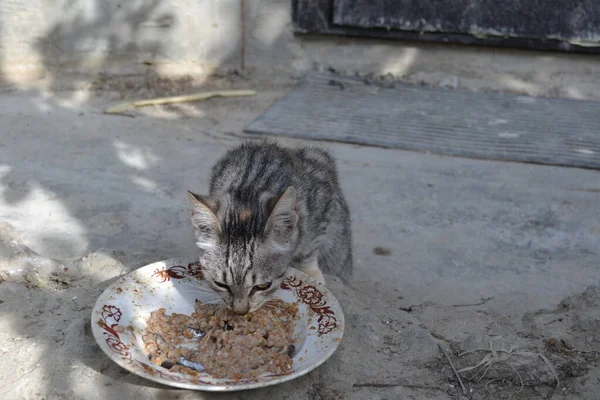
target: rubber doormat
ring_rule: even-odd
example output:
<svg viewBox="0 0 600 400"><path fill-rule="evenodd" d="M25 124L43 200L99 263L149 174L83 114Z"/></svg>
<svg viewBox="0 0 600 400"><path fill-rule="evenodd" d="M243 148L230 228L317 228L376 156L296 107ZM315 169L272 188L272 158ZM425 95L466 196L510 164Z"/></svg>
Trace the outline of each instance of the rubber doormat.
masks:
<svg viewBox="0 0 600 400"><path fill-rule="evenodd" d="M392 87L385 87L361 80L324 73L312 73L289 94L280 99L246 128L246 133L284 136L308 139L336 141L457 156L600 169L600 102L561 99L539 98L498 93L472 92L415 86L397 83Z"/></svg>

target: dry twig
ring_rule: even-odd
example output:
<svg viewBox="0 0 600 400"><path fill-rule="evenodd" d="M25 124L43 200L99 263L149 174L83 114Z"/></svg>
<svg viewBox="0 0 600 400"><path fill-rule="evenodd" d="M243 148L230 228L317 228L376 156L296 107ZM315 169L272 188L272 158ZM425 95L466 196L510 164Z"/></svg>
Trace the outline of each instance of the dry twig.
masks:
<svg viewBox="0 0 600 400"><path fill-rule="evenodd" d="M198 93L189 95L169 97L151 99L118 104L105 110L105 113L110 114L122 114L132 110L138 107L141 107L153 105L159 105L180 103L187 102L194 102L208 99L214 97L227 97L252 96L256 94L256 92L252 90L233 90L229 91L218 91Z"/></svg>
<svg viewBox="0 0 600 400"><path fill-rule="evenodd" d="M464 352L458 355L462 356L467 354L481 351L488 352L479 363L473 366L463 368L457 372L457 374L475 370L475 372L470 379L478 382L482 380L492 366L498 363L504 363L508 365L518 378L520 383L520 387L515 396L522 391L524 387L524 383L521 376L516 370L508 361L512 357L517 356L540 357L556 381L556 387L559 388L560 384L560 380L557 371L547 357L542 354L528 351L515 350L511 345L510 350L498 349L493 348L493 339L489 341L489 348L485 349L475 349ZM485 386L488 391L489 384L497 380L495 379L487 382Z"/></svg>
<svg viewBox="0 0 600 400"><path fill-rule="evenodd" d="M438 343L438 346L445 356L449 363L461 387L462 391L464 395L467 395L467 391L458 372L455 367L447 351Z"/></svg>

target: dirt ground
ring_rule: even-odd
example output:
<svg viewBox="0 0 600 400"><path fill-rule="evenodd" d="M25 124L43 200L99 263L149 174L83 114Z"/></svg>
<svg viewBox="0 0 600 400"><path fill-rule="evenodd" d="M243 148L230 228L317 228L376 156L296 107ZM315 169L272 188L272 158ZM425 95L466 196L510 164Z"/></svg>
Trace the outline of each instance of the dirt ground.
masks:
<svg viewBox="0 0 600 400"><path fill-rule="evenodd" d="M0 352L6 362L0 363L1 399L399 399L600 399L600 286L598 269L600 237L597 171L473 160L338 144L325 144L337 158L343 186L353 214L356 277L348 286L329 276L328 285L341 303L346 317L346 332L341 347L327 363L301 379L269 388L233 394L207 394L163 387L126 372L106 357L94 343L88 319L97 296L119 276L153 261L195 253L189 225L185 189L206 189L209 168L225 150L248 138L240 132L290 86L258 88L257 97L144 109L127 116L105 116L101 110L123 98L189 91L189 82L114 82L101 78L87 91L47 95L39 92L4 92L0 110L6 130L0 137ZM246 88L252 85L241 78L232 85ZM229 83L213 82L212 87L231 87ZM303 141L285 140L283 144L302 145Z"/></svg>

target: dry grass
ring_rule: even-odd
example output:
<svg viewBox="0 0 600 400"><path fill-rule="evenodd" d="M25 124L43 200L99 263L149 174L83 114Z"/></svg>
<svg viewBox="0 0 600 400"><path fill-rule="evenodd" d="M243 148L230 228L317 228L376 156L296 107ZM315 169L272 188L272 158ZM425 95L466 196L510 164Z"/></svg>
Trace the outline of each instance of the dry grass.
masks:
<svg viewBox="0 0 600 400"><path fill-rule="evenodd" d="M461 374L472 372L471 376L466 379L478 383L483 380L492 367L496 365L505 365L509 367L518 380L520 385L519 388L512 398L514 399L517 395L523 391L525 385L522 377L510 361L516 357L537 358L542 360L556 381L556 388L558 389L560 385L560 380L557 371L547 357L539 353L517 349L510 346L509 350L503 349L498 349L494 348L494 341L500 338L494 338L489 340L489 348L483 348L470 350L459 354L459 358L468 354L480 352L485 354L481 360L477 364L460 369L456 371L457 378ZM493 379L485 382L485 387L489 392L489 385L499 379Z"/></svg>

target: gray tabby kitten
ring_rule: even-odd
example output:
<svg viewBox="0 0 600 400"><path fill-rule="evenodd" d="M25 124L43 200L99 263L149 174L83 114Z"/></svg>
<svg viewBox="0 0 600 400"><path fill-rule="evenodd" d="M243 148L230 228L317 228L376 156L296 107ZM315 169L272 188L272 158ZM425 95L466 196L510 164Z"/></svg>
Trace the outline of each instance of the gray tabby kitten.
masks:
<svg viewBox="0 0 600 400"><path fill-rule="evenodd" d="M323 272L336 275L345 280L352 276L350 214L339 185L334 161L326 151L315 148L289 149L267 142L258 144L246 143L230 151L213 167L209 195L203 196L188 192L197 247L201 250L199 258L206 282L217 292L228 307L238 314L245 314L259 309L277 289L289 266L297 268L324 283Z"/></svg>

